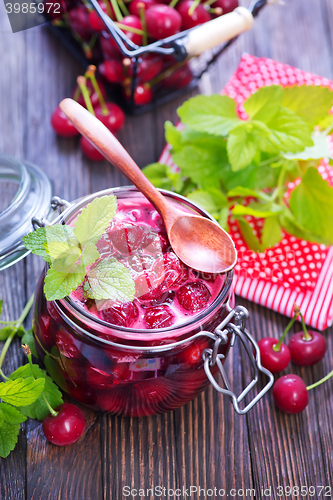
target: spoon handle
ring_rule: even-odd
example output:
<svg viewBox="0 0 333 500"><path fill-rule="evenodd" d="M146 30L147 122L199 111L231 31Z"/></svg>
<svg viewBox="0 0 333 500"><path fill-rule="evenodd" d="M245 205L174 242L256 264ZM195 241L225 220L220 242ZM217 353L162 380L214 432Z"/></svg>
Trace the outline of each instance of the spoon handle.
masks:
<svg viewBox="0 0 333 500"><path fill-rule="evenodd" d="M147 179L138 166L113 134L107 128L104 124L82 106L70 98L66 98L59 103L61 109L81 134L89 140L105 157L112 164L126 176L148 199L161 214L167 212L167 203L164 198L148 179Z"/></svg>

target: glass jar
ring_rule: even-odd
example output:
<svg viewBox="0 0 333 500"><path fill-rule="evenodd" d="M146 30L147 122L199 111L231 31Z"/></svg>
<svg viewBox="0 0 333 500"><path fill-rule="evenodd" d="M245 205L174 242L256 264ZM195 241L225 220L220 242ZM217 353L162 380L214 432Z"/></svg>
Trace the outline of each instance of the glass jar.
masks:
<svg viewBox="0 0 333 500"><path fill-rule="evenodd" d="M169 411L185 404L199 394L211 382L219 392L227 394L231 399L237 412L245 414L273 384L273 376L261 367L258 347L245 328L246 310L241 307L234 309L234 296L232 287L233 271L226 273L219 293L209 306L181 323L165 328L142 330L112 325L91 314L68 297L50 302L46 300L43 291L45 271L41 275L36 292L33 328L38 354L51 376L60 387L79 401L95 409L119 415L132 416L144 416ZM237 397L232 391L223 369L223 363L237 336L243 342L251 359L251 365L255 375L247 388ZM135 188L126 187L106 190L87 197L72 205L65 204L65 209L54 222L71 223L76 217L80 210L96 197L106 195L116 195L118 200L140 196ZM258 381L258 371L263 371L269 378L268 384L243 408L239 408L239 403ZM172 201L200 215L211 218L205 211L181 196L161 191ZM219 371L223 377L224 387L219 386L215 378ZM58 209L64 204L59 199Z"/></svg>

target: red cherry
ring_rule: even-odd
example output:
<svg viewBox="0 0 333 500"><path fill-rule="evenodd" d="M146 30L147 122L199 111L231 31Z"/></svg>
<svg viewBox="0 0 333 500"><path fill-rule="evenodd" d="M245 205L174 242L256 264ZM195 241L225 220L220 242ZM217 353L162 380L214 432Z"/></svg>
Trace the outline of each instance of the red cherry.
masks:
<svg viewBox="0 0 333 500"><path fill-rule="evenodd" d="M142 30L142 25L140 20L137 16L131 15L127 15L129 16L126 16L122 19L121 24L124 25L141 30ZM122 29L122 30L130 40L134 43L138 45L142 45L142 35L128 31L125 30L127 29Z"/></svg>
<svg viewBox="0 0 333 500"><path fill-rule="evenodd" d="M120 58L121 54L121 52L119 48L115 43L113 38L109 35L105 33L102 33L100 37L99 36L100 45L104 58L105 59L109 59Z"/></svg>
<svg viewBox="0 0 333 500"><path fill-rule="evenodd" d="M68 403L65 403L56 408L58 414L57 416L47 415L43 421L42 427L45 437L52 443L59 446L66 446L75 443L82 435L86 426L86 421L83 413L79 408L72 404Z"/></svg>
<svg viewBox="0 0 333 500"><path fill-rule="evenodd" d="M153 271L157 274L163 288L167 289L177 284L177 285L182 284L188 280L189 274L189 268L183 265L176 255L172 252L167 252L161 257L156 260L153 267Z"/></svg>
<svg viewBox="0 0 333 500"><path fill-rule="evenodd" d="M89 12L89 21L90 25L93 30L98 32L102 31L106 29L105 24L99 16L96 11L93 10ZM111 19L115 20L115 15L113 10L111 4L109 4L110 9L109 11L107 7L103 0L100 0L98 3L105 14L110 15Z"/></svg>
<svg viewBox="0 0 333 500"><path fill-rule="evenodd" d="M84 40L89 40L93 34L93 30L90 25L89 20L89 12L84 4L79 6L69 11L68 14L71 28Z"/></svg>
<svg viewBox="0 0 333 500"><path fill-rule="evenodd" d="M275 351L272 347L278 344L278 340L270 337L267 337L262 339L258 342L258 346L260 350L262 366L268 370L272 373L276 373L283 370L289 365L291 357L289 347L282 343L279 351Z"/></svg>
<svg viewBox="0 0 333 500"><path fill-rule="evenodd" d="M48 315L44 315L42 314L39 319L38 322L38 338L41 343L43 348L48 351L51 350L51 349L54 344L54 336L55 332L53 328L52 329L51 319Z"/></svg>
<svg viewBox="0 0 333 500"><path fill-rule="evenodd" d="M125 255L130 255L136 251L141 247L143 242L148 235L148 231L145 227L141 226L136 226L130 223L122 223L117 226L111 231L109 233L109 237L114 246L117 250Z"/></svg>
<svg viewBox="0 0 333 500"><path fill-rule="evenodd" d="M107 80L112 83L122 83L124 78L123 75L123 67L120 61L113 59L107 59L99 65L98 70L101 75Z"/></svg>
<svg viewBox="0 0 333 500"><path fill-rule="evenodd" d="M226 14L233 11L235 9L239 6L239 4L238 0L217 0L212 4L212 8L214 8L218 7L222 9L222 15Z"/></svg>
<svg viewBox="0 0 333 500"><path fill-rule="evenodd" d="M205 340L200 340L186 348L181 354L181 362L187 364L191 366L195 366L202 363L203 362L203 358L202 356L203 350L209 347L207 341Z"/></svg>
<svg viewBox="0 0 333 500"><path fill-rule="evenodd" d="M180 31L182 20L181 16L176 10L169 6L165 5L155 5L146 10L146 25L147 31L150 36L155 39L162 39L171 36Z"/></svg>
<svg viewBox="0 0 333 500"><path fill-rule="evenodd" d="M55 343L58 349L60 354L66 358L71 359L80 359L81 355L80 351L76 345L74 340L71 335L60 329L56 335Z"/></svg>
<svg viewBox="0 0 333 500"><path fill-rule="evenodd" d="M86 84L90 98L92 105L94 108L99 105L99 100L98 95L95 91L92 84L91 80L87 80ZM99 79L98 81L98 85L102 94L104 99L106 96L106 91L105 87ZM84 107L86 107L86 105L81 92L78 98L77 97L77 102ZM77 92L78 86L76 86L73 91L72 93L72 97L74 97Z"/></svg>
<svg viewBox="0 0 333 500"><path fill-rule="evenodd" d="M147 105L153 98L153 93L150 86L146 83L141 85L141 84L136 87L134 94L134 103L139 106L143 105ZM131 99L131 89L128 87L124 89L124 94L126 99L129 100Z"/></svg>
<svg viewBox="0 0 333 500"><path fill-rule="evenodd" d="M90 160L97 161L102 161L105 159L103 155L84 137L82 136L80 140L80 146L83 152Z"/></svg>
<svg viewBox="0 0 333 500"><path fill-rule="evenodd" d="M144 83L148 82L154 78L159 74L160 74L163 68L163 61L161 56L153 54L148 54L141 57L138 66L137 75L140 83ZM128 66L128 73L131 78L133 75L133 68Z"/></svg>
<svg viewBox="0 0 333 500"><path fill-rule="evenodd" d="M58 106L52 114L51 119L51 124L55 132L59 135L63 137L73 137L79 135L79 133L72 123Z"/></svg>
<svg viewBox="0 0 333 500"><path fill-rule="evenodd" d="M186 30L209 21L211 17L209 13L202 4L198 4L191 15L189 12L189 10L193 3L193 0L183 0L178 4L176 8L182 18L182 30Z"/></svg>
<svg viewBox="0 0 333 500"><path fill-rule="evenodd" d="M109 102L104 102L108 110L108 114L104 114L102 107L100 105L96 106L95 110L95 114L98 119L113 133L115 133L120 130L123 126L125 122L125 116L123 112L120 107L113 103Z"/></svg>
<svg viewBox="0 0 333 500"><path fill-rule="evenodd" d="M298 413L304 410L308 404L308 391L304 382L299 376L292 374L281 376L274 384L272 392L275 403L278 408L285 413L294 414Z"/></svg>
<svg viewBox="0 0 333 500"><path fill-rule="evenodd" d="M161 328L165 328L171 325L174 321L175 317L171 309L166 305L159 305L159 306L148 308L145 313L144 320L145 325L149 329Z"/></svg>
<svg viewBox="0 0 333 500"><path fill-rule="evenodd" d="M89 366L86 371L86 378L87 382L91 388L99 390L106 389L110 388L113 383L113 379L111 375L95 367Z"/></svg>
<svg viewBox="0 0 333 500"><path fill-rule="evenodd" d="M99 315L101 319L111 324L117 325L129 328L133 325L139 316L139 312L138 308L135 303L131 302L123 303L118 303L114 302L111 306L100 311Z"/></svg>
<svg viewBox="0 0 333 500"><path fill-rule="evenodd" d="M129 10L130 14L140 17L140 13L138 7L138 3L143 4L144 10L146 10L152 6L157 4L158 3L154 0L132 0L129 5Z"/></svg>
<svg viewBox="0 0 333 500"><path fill-rule="evenodd" d="M191 282L184 285L176 292L176 296L180 305L186 310L194 312L204 308L207 304L211 295L207 287L203 283L199 282Z"/></svg>
<svg viewBox="0 0 333 500"><path fill-rule="evenodd" d="M183 88L189 85L193 79L193 74L189 66L187 64L176 69L169 75L164 78L161 83L162 83L163 87L172 88L178 89Z"/></svg>
<svg viewBox="0 0 333 500"><path fill-rule="evenodd" d="M325 339L323 335L316 331L310 330L309 329L308 333L312 339L306 340L303 331L298 332L291 337L288 345L291 353L291 358L294 363L300 366L307 366L315 364L321 360L324 356L327 348Z"/></svg>
<svg viewBox="0 0 333 500"><path fill-rule="evenodd" d="M135 280L135 290L136 288L135 296L142 302L160 299L165 291L160 285L157 275L151 271L149 272L144 272L138 276Z"/></svg>

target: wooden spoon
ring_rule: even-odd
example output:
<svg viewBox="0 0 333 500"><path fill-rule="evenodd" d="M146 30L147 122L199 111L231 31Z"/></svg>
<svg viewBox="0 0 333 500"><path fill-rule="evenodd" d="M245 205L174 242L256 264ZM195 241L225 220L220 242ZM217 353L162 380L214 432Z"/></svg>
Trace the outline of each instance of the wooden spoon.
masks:
<svg viewBox="0 0 333 500"><path fill-rule="evenodd" d="M81 134L85 137L118 169L143 193L161 215L164 222L171 246L178 257L188 266L198 271L212 273L223 273L229 271L235 266L237 255L233 242L228 234L216 223L207 218L192 214L182 210L169 201L151 184L134 161L115 137L97 118L74 100L67 98L60 103L60 107Z"/></svg>

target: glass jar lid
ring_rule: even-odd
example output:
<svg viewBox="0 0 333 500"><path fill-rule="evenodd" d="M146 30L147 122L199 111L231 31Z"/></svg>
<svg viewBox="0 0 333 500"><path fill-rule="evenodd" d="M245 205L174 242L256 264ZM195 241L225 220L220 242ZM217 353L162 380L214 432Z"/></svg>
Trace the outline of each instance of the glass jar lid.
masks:
<svg viewBox="0 0 333 500"><path fill-rule="evenodd" d="M23 236L24 236L33 230L31 219L34 217L43 218L47 216L50 210L50 204L52 192L51 184L45 173L32 163L24 161L20 161L10 156L4 154L0 154L0 270L5 269L25 257L30 251L25 248L22 241Z"/></svg>

